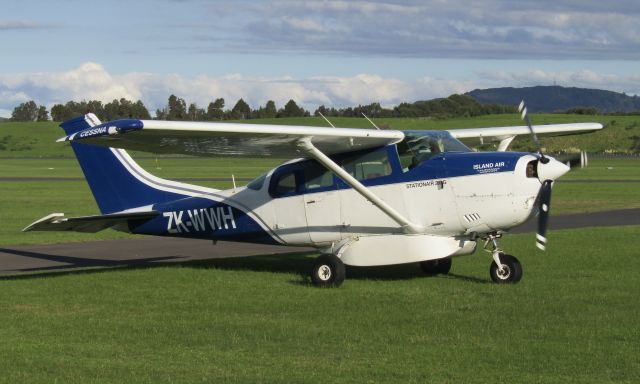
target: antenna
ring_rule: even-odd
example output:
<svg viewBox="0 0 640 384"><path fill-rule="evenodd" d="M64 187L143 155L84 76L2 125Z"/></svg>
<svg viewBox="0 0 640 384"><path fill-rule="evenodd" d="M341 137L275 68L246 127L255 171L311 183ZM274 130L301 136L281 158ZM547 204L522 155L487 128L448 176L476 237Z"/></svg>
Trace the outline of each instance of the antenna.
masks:
<svg viewBox="0 0 640 384"><path fill-rule="evenodd" d="M336 128L322 113L318 111L317 113L328 123L331 127Z"/></svg>
<svg viewBox="0 0 640 384"><path fill-rule="evenodd" d="M233 186L234 193L236 190L236 184L234 174L231 175Z"/></svg>
<svg viewBox="0 0 640 384"><path fill-rule="evenodd" d="M380 128L370 119L362 112L361 113L376 129L380 130Z"/></svg>

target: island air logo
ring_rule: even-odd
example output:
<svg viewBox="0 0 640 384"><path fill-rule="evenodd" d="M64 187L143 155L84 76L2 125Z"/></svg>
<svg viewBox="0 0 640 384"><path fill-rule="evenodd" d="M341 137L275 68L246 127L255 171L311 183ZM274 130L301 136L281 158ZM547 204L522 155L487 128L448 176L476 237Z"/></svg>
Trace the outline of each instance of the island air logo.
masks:
<svg viewBox="0 0 640 384"><path fill-rule="evenodd" d="M231 228L236 229L236 225L234 215L231 207L221 207L204 208L189 210L174 211L168 212L164 212L163 216L168 218L167 227L167 232L171 234L223 230L227 230Z"/></svg>
<svg viewBox="0 0 640 384"><path fill-rule="evenodd" d="M478 173L482 174L487 173L492 173L500 171L505 165L505 162L498 162L494 163L492 162L488 162L490 163L474 164L472 169Z"/></svg>

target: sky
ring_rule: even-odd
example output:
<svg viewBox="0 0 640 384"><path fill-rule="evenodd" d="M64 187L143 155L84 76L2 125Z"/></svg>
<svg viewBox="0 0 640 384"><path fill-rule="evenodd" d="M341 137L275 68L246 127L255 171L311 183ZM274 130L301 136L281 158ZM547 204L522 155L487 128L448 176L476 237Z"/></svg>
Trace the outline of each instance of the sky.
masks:
<svg viewBox="0 0 640 384"><path fill-rule="evenodd" d="M467 92L473 89L510 86L557 85L605 89L635 95L640 93L640 1L544 0L532 1L480 0L473 2L438 0L410 1L297 1L113 0L109 1L73 0L0 0L0 116L8 117L15 106L30 99L49 108L56 103L96 99L107 102L117 98L141 99L152 112L165 106L170 93L202 107L221 96L229 109L241 97L255 109L273 99L280 108L290 99L312 111L319 105L340 107L379 102L385 106Z"/></svg>

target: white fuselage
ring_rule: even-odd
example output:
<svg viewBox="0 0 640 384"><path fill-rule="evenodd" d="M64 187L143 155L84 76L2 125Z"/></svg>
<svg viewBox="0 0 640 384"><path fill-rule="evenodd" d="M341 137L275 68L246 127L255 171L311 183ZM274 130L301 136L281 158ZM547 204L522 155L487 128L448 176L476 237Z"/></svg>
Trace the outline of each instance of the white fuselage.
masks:
<svg viewBox="0 0 640 384"><path fill-rule="evenodd" d="M342 259L349 265L370 265L393 264L437 258L472 252L475 246L471 235L505 231L526 221L532 213L541 182L535 177L526 177L526 168L528 163L537 159L531 155L522 155L512 171L496 172L480 172L469 175L406 181L368 187L371 191L411 221L425 230L419 234L407 235L397 223L352 188L346 188L274 198L268 191L275 170L268 174L262 186L257 189L246 188L230 197L232 201L238 199L265 223L282 242L291 245L311 245L339 253L341 247L348 244ZM477 167L493 165L481 162ZM432 253L428 248L436 248Z"/></svg>

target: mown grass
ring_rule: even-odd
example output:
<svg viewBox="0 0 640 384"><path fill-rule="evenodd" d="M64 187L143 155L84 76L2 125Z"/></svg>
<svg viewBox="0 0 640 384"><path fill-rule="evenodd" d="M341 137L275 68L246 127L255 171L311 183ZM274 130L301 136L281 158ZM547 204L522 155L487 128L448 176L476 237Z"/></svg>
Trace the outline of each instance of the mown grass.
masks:
<svg viewBox="0 0 640 384"><path fill-rule="evenodd" d="M141 269L120 269L0 280L0 366L2 382L268 382L529 383L637 383L640 379L638 307L640 254L639 226L550 232L548 253L535 252L532 235L506 236L502 246L521 258L526 275L518 286L500 286L488 283L489 256L456 258L450 276L423 278L416 265L367 269L349 269L345 285L335 290L313 289L305 275L311 259L305 255L224 260Z"/></svg>

